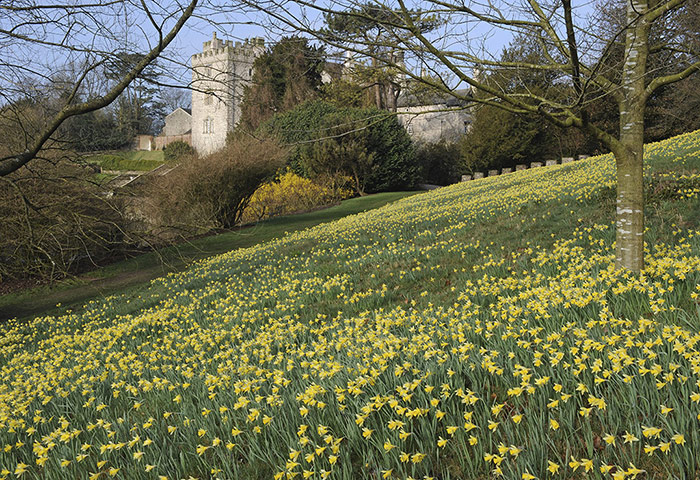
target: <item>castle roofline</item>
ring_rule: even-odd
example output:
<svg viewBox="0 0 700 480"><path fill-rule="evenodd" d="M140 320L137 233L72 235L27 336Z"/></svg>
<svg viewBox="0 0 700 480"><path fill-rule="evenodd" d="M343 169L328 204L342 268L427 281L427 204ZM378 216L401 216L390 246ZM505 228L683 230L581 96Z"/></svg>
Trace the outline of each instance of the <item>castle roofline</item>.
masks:
<svg viewBox="0 0 700 480"><path fill-rule="evenodd" d="M178 107L166 116L165 118L167 118L179 111L181 110L190 116L191 116L191 109L184 108L180 107Z"/></svg>
<svg viewBox="0 0 700 480"><path fill-rule="evenodd" d="M222 40L218 38L216 32L213 32L212 39L208 41L203 42L202 52L192 55L192 58L199 58L211 55L215 55L223 52L227 52L232 54L249 55L253 54L254 50L264 48L265 42L264 38L260 37L246 38L243 42L239 41L234 42L230 40Z"/></svg>
<svg viewBox="0 0 700 480"><path fill-rule="evenodd" d="M430 96L420 98L412 94L402 95L397 99L397 107L411 107L437 105L449 107L457 107L466 106L470 101L459 97L471 97L471 91L468 87L463 89L454 90L453 94L448 94L440 92Z"/></svg>

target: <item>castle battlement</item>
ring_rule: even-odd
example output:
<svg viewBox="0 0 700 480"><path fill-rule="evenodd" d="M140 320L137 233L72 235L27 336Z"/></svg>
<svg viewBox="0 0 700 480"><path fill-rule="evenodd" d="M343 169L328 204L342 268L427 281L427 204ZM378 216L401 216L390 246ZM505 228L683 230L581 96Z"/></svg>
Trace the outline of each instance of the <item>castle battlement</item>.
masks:
<svg viewBox="0 0 700 480"><path fill-rule="evenodd" d="M193 60L199 60L207 57L225 54L230 56L249 57L255 58L259 55L261 50L264 49L265 43L264 38L260 37L256 37L244 40L244 42L238 41L234 42L230 40L224 40L218 39L214 31L212 40L203 42L203 52L192 55Z"/></svg>

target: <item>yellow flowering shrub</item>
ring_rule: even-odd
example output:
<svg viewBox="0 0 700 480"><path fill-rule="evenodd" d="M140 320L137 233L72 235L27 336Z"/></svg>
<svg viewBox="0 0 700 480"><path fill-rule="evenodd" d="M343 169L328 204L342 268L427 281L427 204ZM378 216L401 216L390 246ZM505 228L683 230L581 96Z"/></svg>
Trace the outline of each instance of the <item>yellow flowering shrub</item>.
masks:
<svg viewBox="0 0 700 480"><path fill-rule="evenodd" d="M264 184L256 190L243 214L243 223L259 221L271 217L306 211L332 204L352 196L352 190L343 186L335 186L335 183L327 182L313 181L295 174L289 169L275 181Z"/></svg>
<svg viewBox="0 0 700 480"><path fill-rule="evenodd" d="M693 478L700 467L700 233L690 217L700 208L700 199L682 187L673 201L674 218L650 216L645 271L639 276L615 270L612 213L601 212L600 193L614 184L615 164L609 155L570 164L542 168L469 182L409 197L388 206L198 262L186 271L156 279L138 297L119 295L88 303L81 311L2 325L0 357L0 478L345 479L505 478L510 479L589 478L614 479ZM700 163L699 132L647 146L648 171L691 175Z"/></svg>

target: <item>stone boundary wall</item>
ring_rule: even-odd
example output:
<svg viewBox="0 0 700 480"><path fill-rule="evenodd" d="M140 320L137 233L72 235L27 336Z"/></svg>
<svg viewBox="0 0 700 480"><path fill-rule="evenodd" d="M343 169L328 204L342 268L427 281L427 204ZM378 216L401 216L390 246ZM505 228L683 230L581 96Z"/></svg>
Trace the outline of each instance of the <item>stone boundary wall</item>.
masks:
<svg viewBox="0 0 700 480"><path fill-rule="evenodd" d="M573 162L577 160L583 160L590 157L588 155L578 155L578 158L570 157L564 157L560 159L550 159L539 162L532 162L529 166L525 164L517 164L514 171L518 171L546 166L551 166L561 164L565 164ZM470 175L462 175L461 181L464 182L482 178L506 174L513 172L513 168L504 168L501 170L489 170L486 172L474 172Z"/></svg>
<svg viewBox="0 0 700 480"><path fill-rule="evenodd" d="M186 134L178 135L158 136L154 138L155 148L157 150L162 150L167 145L176 141L181 141L186 143L192 146L192 136L190 132Z"/></svg>

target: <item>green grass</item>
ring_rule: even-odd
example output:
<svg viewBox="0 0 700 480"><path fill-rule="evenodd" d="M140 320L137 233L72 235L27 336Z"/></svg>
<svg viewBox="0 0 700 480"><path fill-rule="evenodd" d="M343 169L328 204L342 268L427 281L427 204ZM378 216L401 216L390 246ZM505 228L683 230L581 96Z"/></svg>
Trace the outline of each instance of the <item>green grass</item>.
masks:
<svg viewBox="0 0 700 480"><path fill-rule="evenodd" d="M181 271L194 261L240 248L247 247L271 240L293 232L362 212L377 208L419 192L388 192L345 200L336 206L311 212L274 218L233 231L211 235L118 262L48 287L40 287L0 296L0 320L16 317L22 318L45 314L57 314L68 309L75 309L88 300L118 293L127 293L135 299L151 279L172 272ZM132 302L129 307L138 308L139 302Z"/></svg>
<svg viewBox="0 0 700 480"><path fill-rule="evenodd" d="M694 478L700 469L700 392L700 174L700 131L647 147L647 267L641 277L614 269L615 167L610 156L473 181L402 199L388 205L198 261L185 270L153 280L149 285L90 302L80 312L6 323L0 355L0 441L0 462L11 471L27 463L29 478L123 477L132 479L169 478L301 478L305 469L311 478L387 478L491 479L560 478L631 479ZM212 252L222 238L212 237L206 243ZM283 233L284 226L270 221L269 227Z"/></svg>
<svg viewBox="0 0 700 480"><path fill-rule="evenodd" d="M128 171L150 171L164 163L163 151L114 151L95 155L85 158L86 162L96 164L101 166L103 170Z"/></svg>

